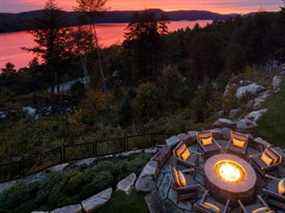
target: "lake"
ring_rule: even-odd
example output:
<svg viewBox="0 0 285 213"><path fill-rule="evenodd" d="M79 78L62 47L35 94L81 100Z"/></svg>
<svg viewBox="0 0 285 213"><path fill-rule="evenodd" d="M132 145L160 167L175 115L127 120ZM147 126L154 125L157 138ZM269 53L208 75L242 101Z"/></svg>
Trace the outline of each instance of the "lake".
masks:
<svg viewBox="0 0 285 213"><path fill-rule="evenodd" d="M0 34L0 69L4 67L6 63L10 62L16 65L17 68L19 68L27 66L34 56L32 53L25 52L22 48L27 47L29 48L34 46L33 36L29 33L24 31L22 32L10 33ZM124 39L124 33L127 27L127 23L121 23L117 24L97 24L97 32L100 46L105 47L115 44L120 44ZM173 21L168 24L169 29L170 33L179 29L184 29L188 27L193 28L197 22L201 27L205 26L212 21L207 20L199 20L197 21Z"/></svg>

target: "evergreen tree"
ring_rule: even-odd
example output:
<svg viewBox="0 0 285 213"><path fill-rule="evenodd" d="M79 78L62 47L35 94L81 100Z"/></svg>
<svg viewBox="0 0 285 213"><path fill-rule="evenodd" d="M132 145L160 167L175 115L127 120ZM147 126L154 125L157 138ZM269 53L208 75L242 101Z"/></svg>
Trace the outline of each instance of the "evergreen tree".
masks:
<svg viewBox="0 0 285 213"><path fill-rule="evenodd" d="M63 21L62 13L57 6L55 0L48 0L45 6L44 10L44 14L42 18L36 20L37 29L32 31L31 32L34 37L34 40L37 45L32 48L26 48L26 50L30 51L37 55L45 64L47 70L49 74L49 80L53 83L52 88L55 93L57 88L55 86L59 84L63 74L63 64L70 56L71 48L72 50L70 31L68 28L61 28Z"/></svg>
<svg viewBox="0 0 285 213"><path fill-rule="evenodd" d="M162 36L168 33L167 22L166 17L162 15L157 16L151 11L147 10L140 13L136 13L127 28L127 32L125 34L125 40L123 45L133 59L135 63L135 67L133 69L138 70L132 73L133 80L137 79L148 78L154 78L155 74L158 70L158 67L161 62L162 48L163 47Z"/></svg>

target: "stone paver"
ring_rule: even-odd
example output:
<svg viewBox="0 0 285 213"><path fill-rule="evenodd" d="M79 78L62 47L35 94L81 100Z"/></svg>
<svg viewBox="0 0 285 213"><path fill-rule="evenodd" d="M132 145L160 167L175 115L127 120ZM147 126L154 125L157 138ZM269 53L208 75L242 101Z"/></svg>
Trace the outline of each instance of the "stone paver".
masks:
<svg viewBox="0 0 285 213"><path fill-rule="evenodd" d="M145 201L147 205L149 212L150 213L165 213L166 211L164 206L157 191L155 191L145 196Z"/></svg>
<svg viewBox="0 0 285 213"><path fill-rule="evenodd" d="M81 205L79 204L75 205L73 205L67 206L53 210L53 211L50 212L52 213L81 213L82 211Z"/></svg>
<svg viewBox="0 0 285 213"><path fill-rule="evenodd" d="M112 191L113 191L112 188L108 188L110 189L107 189L98 194L91 197L81 202L81 204L85 212L88 213L94 212L94 211L105 204L111 199Z"/></svg>
<svg viewBox="0 0 285 213"><path fill-rule="evenodd" d="M52 167L48 169L48 171L55 172L63 172L65 168L67 168L69 165L69 163L65 163L63 164L57 165Z"/></svg>

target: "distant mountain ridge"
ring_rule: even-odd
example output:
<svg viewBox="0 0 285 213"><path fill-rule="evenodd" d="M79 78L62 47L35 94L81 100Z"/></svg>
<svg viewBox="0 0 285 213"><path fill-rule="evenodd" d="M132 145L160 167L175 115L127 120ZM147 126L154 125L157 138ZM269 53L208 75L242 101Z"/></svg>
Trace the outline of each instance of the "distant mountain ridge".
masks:
<svg viewBox="0 0 285 213"><path fill-rule="evenodd" d="M35 29L32 21L43 16L43 10L38 10L36 11L24 12L15 14L9 13L0 13L0 33L14 32L19 31ZM234 17L239 14L221 14L208 11L194 10L187 10L171 11L167 12L159 9L152 9L150 10L158 15L162 13L168 17L170 21L191 20L226 20ZM96 18L96 23L125 23L130 21L135 12L142 12L140 11L108 11L101 14L103 15ZM73 12L61 11L64 21L63 27L66 26L74 26L79 25L78 17L81 13Z"/></svg>

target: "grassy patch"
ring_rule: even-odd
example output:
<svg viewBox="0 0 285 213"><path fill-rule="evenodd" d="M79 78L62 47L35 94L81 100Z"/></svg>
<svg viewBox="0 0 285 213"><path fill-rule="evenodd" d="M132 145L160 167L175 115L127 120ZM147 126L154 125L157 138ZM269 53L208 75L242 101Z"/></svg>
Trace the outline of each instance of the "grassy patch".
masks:
<svg viewBox="0 0 285 213"><path fill-rule="evenodd" d="M144 195L136 192L132 192L128 197L124 192L114 192L112 196L112 197L111 201L101 208L98 212L101 213L114 213L112 212L121 213L134 213L132 212L139 213L146 213L148 212L144 199Z"/></svg>
<svg viewBox="0 0 285 213"><path fill-rule="evenodd" d="M278 145L285 147L285 84L283 83L281 90L277 95L273 97L266 103L266 107L269 109L267 113L263 116L259 122L259 125L257 131L259 136L263 137L273 144Z"/></svg>

